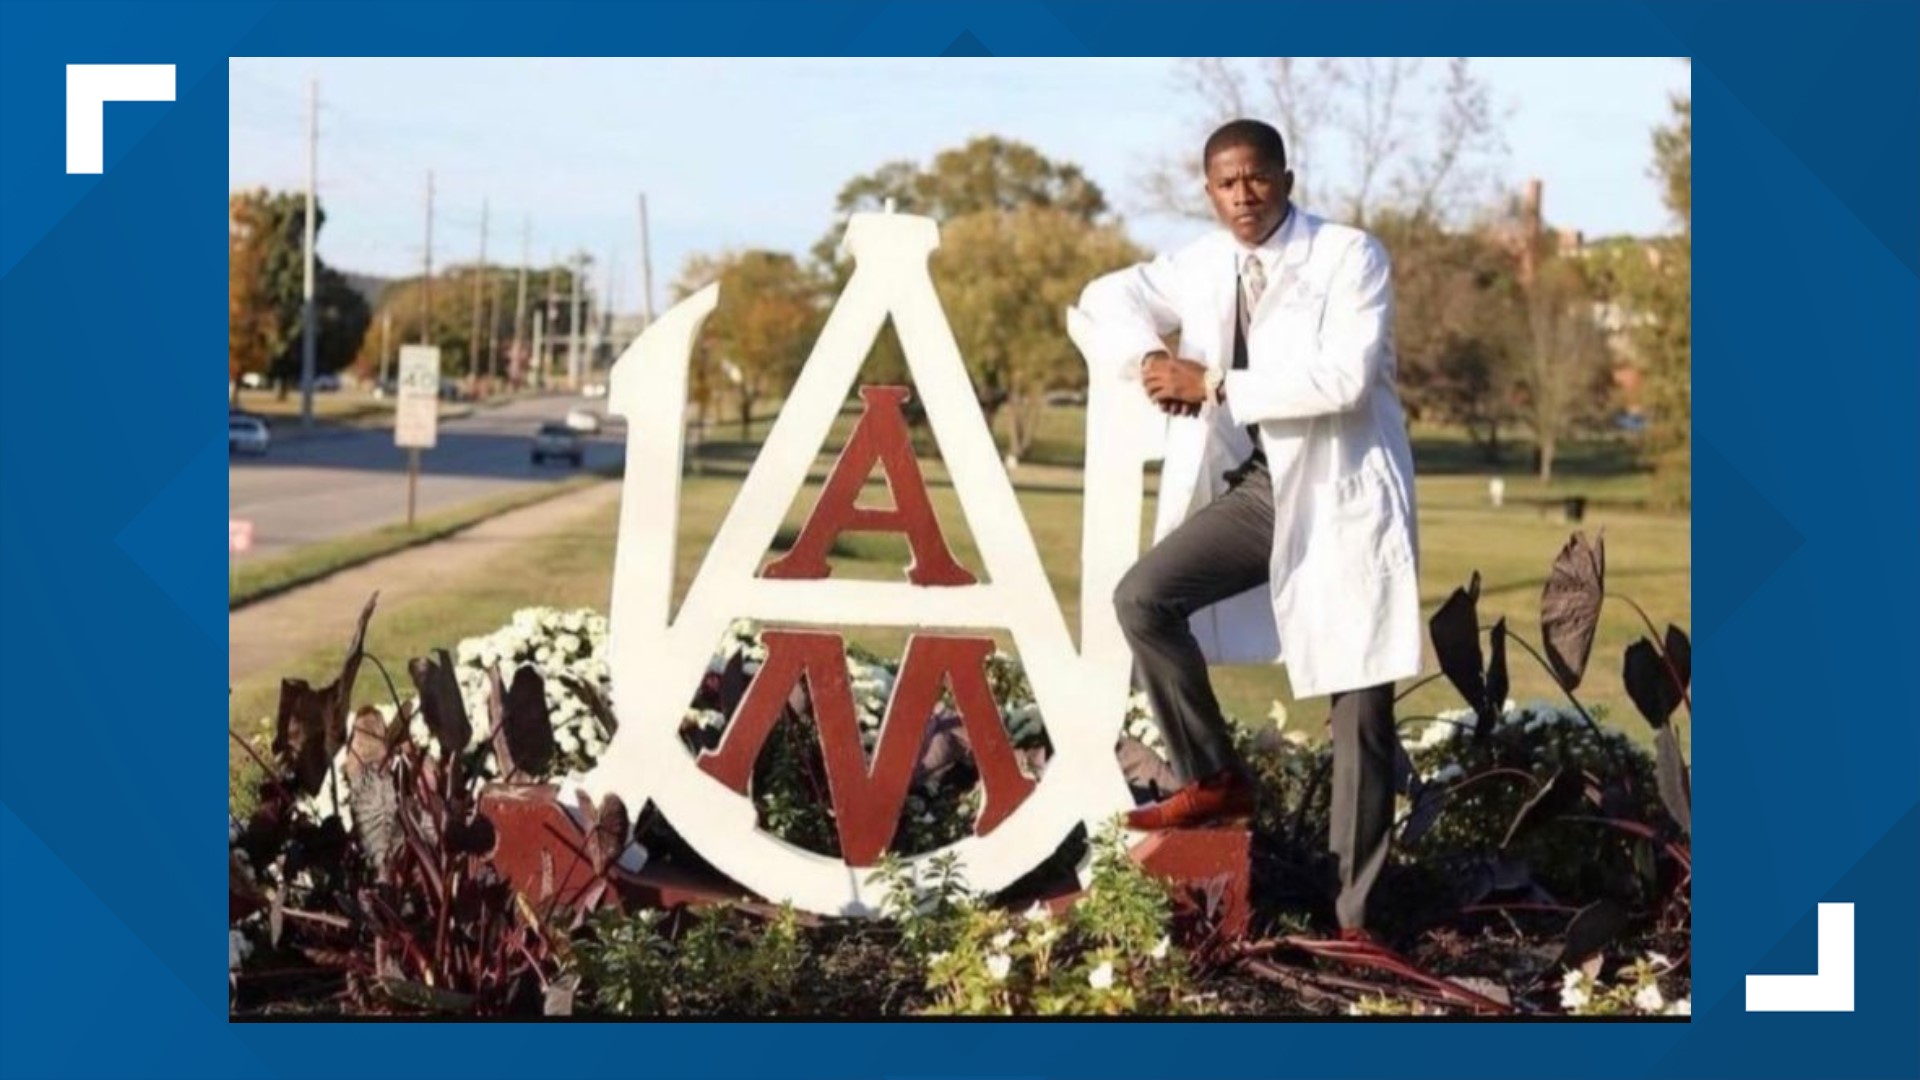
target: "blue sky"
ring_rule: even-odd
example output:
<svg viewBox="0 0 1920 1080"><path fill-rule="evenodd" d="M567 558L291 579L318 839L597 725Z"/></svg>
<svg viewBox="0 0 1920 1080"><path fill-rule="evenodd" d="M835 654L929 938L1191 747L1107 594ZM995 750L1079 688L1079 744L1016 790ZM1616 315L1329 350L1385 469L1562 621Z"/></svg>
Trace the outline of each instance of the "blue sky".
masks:
<svg viewBox="0 0 1920 1080"><path fill-rule="evenodd" d="M1139 178L1163 154L1190 152L1204 136L1200 105L1176 85L1176 61L1164 59L235 59L230 61L229 187L300 188L304 183L306 86L316 76L321 86L319 187L329 218L320 240L321 257L343 269L390 275L418 272L423 244L425 174L435 170L435 265L476 259L483 197L491 206L490 262L518 262L523 222L530 218L534 262L583 248L602 264L599 282L613 285L620 311L639 305L637 195L648 192L657 309L686 255L732 247L761 247L803 252L831 227L834 198L844 181L892 159L924 160L975 135L993 133L1027 142L1051 157L1077 162L1106 192L1136 240L1153 248L1173 247L1206 227L1200 222L1144 212ZM1687 90L1690 70L1676 58L1516 59L1475 59L1502 115L1506 151L1494 163L1504 183L1542 177L1549 220L1593 234L1660 232L1668 223L1650 168L1649 130L1667 119L1669 94ZM1340 182L1340 162L1327 161L1320 181Z"/></svg>

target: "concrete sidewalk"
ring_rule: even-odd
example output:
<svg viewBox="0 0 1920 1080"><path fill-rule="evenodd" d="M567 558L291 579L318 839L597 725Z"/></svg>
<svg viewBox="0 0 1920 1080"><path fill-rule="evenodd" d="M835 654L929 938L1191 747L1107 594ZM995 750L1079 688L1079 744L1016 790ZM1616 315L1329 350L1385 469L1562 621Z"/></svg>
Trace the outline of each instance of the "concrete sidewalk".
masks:
<svg viewBox="0 0 1920 1080"><path fill-rule="evenodd" d="M381 608L390 611L410 600L442 589L518 547L561 532L619 500L620 481L610 480L490 518L453 535L365 563L229 613L229 684L280 669L287 661L324 646L344 646L352 618L372 592L379 591Z"/></svg>

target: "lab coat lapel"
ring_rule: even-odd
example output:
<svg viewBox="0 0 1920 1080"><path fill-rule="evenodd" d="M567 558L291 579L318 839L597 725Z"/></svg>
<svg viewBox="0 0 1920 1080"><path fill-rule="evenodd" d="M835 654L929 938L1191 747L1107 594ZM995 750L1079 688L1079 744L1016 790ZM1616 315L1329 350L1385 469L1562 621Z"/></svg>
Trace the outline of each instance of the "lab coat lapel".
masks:
<svg viewBox="0 0 1920 1080"><path fill-rule="evenodd" d="M1297 277L1310 252L1313 229L1304 212L1296 206L1290 206L1287 218L1280 228L1280 256L1275 270L1252 314L1250 325L1258 325L1282 304L1281 298L1297 287Z"/></svg>

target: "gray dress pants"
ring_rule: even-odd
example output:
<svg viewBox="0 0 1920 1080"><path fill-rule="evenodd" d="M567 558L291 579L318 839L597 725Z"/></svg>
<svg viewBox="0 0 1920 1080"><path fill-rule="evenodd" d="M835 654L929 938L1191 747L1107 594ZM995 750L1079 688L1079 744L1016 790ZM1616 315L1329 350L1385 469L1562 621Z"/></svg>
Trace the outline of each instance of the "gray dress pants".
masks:
<svg viewBox="0 0 1920 1080"><path fill-rule="evenodd" d="M1228 727L1210 683L1205 659L1188 623L1194 612L1267 582L1276 517L1265 459L1256 457L1227 476L1231 487L1148 550L1121 580L1114 597L1118 618L1135 658L1135 681L1146 691L1164 734L1171 765L1183 783L1230 771L1241 771ZM1386 861L1393 813L1396 732L1393 717L1393 687L1391 683L1332 695L1331 708L1333 755L1330 847L1338 858L1341 890L1335 908L1342 927L1364 926L1366 898Z"/></svg>

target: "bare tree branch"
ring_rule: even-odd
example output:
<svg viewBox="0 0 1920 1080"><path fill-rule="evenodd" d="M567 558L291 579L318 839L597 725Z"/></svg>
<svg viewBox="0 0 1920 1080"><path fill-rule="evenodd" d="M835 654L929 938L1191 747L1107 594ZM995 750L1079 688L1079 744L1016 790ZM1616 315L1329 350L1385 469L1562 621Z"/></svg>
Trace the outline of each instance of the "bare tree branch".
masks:
<svg viewBox="0 0 1920 1080"><path fill-rule="evenodd" d="M1270 58L1249 62L1218 58L1188 58L1176 66L1174 86L1197 104L1196 142L1221 122L1234 117L1264 115L1283 131L1296 177L1294 200L1304 205L1332 206L1359 225L1388 209L1443 221L1471 215L1488 164L1505 150L1490 90L1464 58L1451 58L1442 73L1431 74L1419 58ZM1140 210L1208 219L1199 172L1189 150L1183 148L1160 156L1139 180ZM1330 153L1345 153L1345 174L1327 168Z"/></svg>

